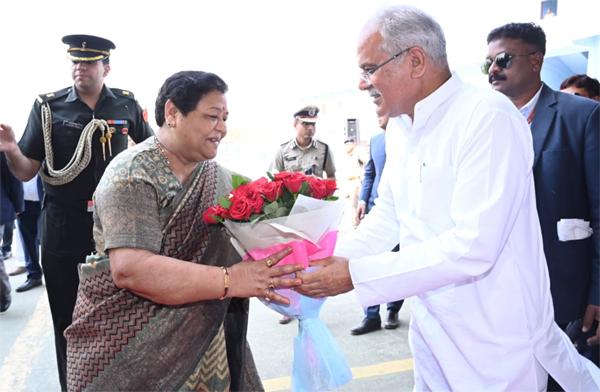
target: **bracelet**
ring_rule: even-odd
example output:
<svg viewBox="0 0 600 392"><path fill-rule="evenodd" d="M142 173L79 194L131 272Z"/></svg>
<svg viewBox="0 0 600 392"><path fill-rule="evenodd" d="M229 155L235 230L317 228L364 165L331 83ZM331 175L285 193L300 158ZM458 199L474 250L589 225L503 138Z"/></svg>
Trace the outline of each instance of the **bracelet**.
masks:
<svg viewBox="0 0 600 392"><path fill-rule="evenodd" d="M220 267L223 272L224 276L223 275L224 288L223 295L218 299L222 300L225 299L228 293L230 285L230 277L229 272L227 268L223 266Z"/></svg>

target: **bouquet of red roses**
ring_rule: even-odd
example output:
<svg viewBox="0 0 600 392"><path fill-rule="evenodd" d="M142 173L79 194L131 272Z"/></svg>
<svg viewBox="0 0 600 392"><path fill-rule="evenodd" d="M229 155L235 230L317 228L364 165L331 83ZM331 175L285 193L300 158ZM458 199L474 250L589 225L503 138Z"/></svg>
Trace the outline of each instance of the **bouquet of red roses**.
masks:
<svg viewBox="0 0 600 392"><path fill-rule="evenodd" d="M282 172L250 182L243 177L234 175L232 179L233 190L218 199L218 204L205 211L203 218L209 224L223 223L232 235L232 242L246 260L262 259L285 247L291 247L293 252L280 261L277 265L300 264L307 268L309 261L332 256L337 236L337 231L345 206L334 195L337 186L335 180L322 179L297 172ZM331 390L348 382L352 376L344 357L327 327L318 317L324 299L309 298L289 289L277 289L280 294L290 299L289 307L262 300L263 304L284 315L299 319L299 332L294 345L294 357L292 373L292 390L297 391Z"/></svg>

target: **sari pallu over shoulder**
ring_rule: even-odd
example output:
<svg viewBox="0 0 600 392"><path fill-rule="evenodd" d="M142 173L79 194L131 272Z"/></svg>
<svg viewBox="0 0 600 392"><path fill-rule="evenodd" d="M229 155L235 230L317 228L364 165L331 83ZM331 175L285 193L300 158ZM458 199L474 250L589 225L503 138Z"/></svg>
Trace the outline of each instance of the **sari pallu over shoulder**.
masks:
<svg viewBox="0 0 600 392"><path fill-rule="evenodd" d="M72 324L65 333L68 343L68 387L70 391L93 390L193 390L192 381L202 359L223 324L231 384L224 387L233 390L263 390L246 339L249 299L232 299L203 301L179 306L163 306L136 295L130 291L116 287L111 276L109 258L103 257L80 266L80 284ZM202 214L230 184L230 173L209 160L195 174L189 187L178 195L175 211L163 229L161 254L195 263L230 266L240 260L223 228L204 224Z"/></svg>

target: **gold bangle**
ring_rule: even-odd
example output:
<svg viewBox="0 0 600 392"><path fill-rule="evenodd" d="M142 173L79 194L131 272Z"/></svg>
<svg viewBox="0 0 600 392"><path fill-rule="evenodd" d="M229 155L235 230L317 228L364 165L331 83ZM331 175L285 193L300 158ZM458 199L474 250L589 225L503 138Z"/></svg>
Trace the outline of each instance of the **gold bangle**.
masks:
<svg viewBox="0 0 600 392"><path fill-rule="evenodd" d="M223 272L224 276L223 277L224 288L223 295L218 299L222 300L226 298L230 285L230 277L229 272L227 268L223 266L220 267Z"/></svg>

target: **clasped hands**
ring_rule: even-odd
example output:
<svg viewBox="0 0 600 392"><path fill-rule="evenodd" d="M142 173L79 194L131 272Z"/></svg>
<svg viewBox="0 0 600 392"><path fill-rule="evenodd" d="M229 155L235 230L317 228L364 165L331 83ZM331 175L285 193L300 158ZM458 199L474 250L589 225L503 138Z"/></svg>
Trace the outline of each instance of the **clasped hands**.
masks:
<svg viewBox="0 0 600 392"><path fill-rule="evenodd" d="M350 291L353 287L348 266L348 259L334 256L310 262L310 267L320 267L313 271L307 273L302 266L297 264L278 266L279 261L284 258L292 252L292 248L285 248L263 259L247 263L239 263L230 268L231 280L230 296L235 297L259 297L268 302L274 302L286 305L290 304L289 299L277 293L275 289L290 288L303 295L317 298L336 295Z"/></svg>

